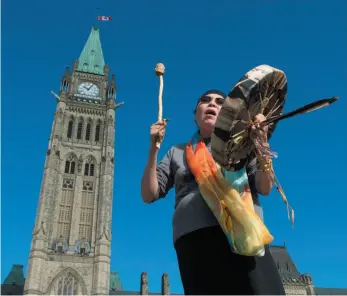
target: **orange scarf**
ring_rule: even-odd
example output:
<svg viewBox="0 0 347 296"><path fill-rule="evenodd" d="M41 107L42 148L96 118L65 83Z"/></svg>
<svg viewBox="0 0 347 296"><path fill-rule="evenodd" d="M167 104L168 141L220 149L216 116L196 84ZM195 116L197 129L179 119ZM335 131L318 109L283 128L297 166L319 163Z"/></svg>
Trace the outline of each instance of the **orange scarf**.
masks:
<svg viewBox="0 0 347 296"><path fill-rule="evenodd" d="M245 185L244 192L240 194L223 175L220 167L214 160L207 148L204 142L200 139L197 144L195 152L191 140L186 147L186 158L188 166L194 176L202 196L214 214L227 237L235 253L247 256L261 256L265 254L264 245L272 242L273 238L266 227L263 222L255 212L251 193L248 185Z"/></svg>

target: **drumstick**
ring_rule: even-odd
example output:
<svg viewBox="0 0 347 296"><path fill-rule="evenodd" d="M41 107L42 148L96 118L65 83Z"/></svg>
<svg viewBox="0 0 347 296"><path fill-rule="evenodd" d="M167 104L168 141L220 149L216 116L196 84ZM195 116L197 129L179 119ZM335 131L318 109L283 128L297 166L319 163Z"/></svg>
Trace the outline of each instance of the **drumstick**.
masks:
<svg viewBox="0 0 347 296"><path fill-rule="evenodd" d="M155 68L155 72L156 74L159 78L160 85L159 85L158 104L158 122L162 121L163 106L162 102L163 84L163 76L165 72L165 68L164 64L160 63L158 63ZM156 147L159 148L160 148L161 140L163 139L158 139L156 143Z"/></svg>
<svg viewBox="0 0 347 296"><path fill-rule="evenodd" d="M333 98L319 100L304 106L295 110L282 115L279 115L270 119L264 121L260 123L261 126L268 125L268 124L277 122L284 119L292 117L298 115L308 113L321 108L329 105L333 103L338 100L338 97L331 97Z"/></svg>
<svg viewBox="0 0 347 296"><path fill-rule="evenodd" d="M288 118L298 115L308 113L313 111L327 106L333 103L338 100L338 97L331 97L333 98L319 100L299 108L287 113L280 115L274 117L270 119L264 121L259 124L261 126L269 125L269 124L277 122L282 120ZM230 137L233 139L236 138L240 136L244 133L246 133L247 129L245 129Z"/></svg>

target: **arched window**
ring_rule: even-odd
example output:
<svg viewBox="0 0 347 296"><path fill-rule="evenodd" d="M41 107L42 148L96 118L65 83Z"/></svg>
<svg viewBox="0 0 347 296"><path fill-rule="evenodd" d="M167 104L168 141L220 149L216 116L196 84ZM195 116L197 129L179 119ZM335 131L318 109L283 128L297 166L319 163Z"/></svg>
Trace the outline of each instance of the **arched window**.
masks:
<svg viewBox="0 0 347 296"><path fill-rule="evenodd" d="M85 164L84 175L87 176L88 176L89 172L89 164L87 163Z"/></svg>
<svg viewBox="0 0 347 296"><path fill-rule="evenodd" d="M88 123L86 129L86 131L85 140L88 141L90 140L91 124L89 123Z"/></svg>
<svg viewBox="0 0 347 296"><path fill-rule="evenodd" d="M67 160L65 163L65 173L69 173L70 169L70 161Z"/></svg>
<svg viewBox="0 0 347 296"><path fill-rule="evenodd" d="M92 157L91 157L89 158L88 158L85 164L84 171L84 175L87 176L94 176L95 170L95 165L94 161Z"/></svg>
<svg viewBox="0 0 347 296"><path fill-rule="evenodd" d="M76 295L77 293L77 286L78 282L71 273L67 273L67 275L66 275L59 280L58 285L57 295Z"/></svg>
<svg viewBox="0 0 347 296"><path fill-rule="evenodd" d="M98 122L95 129L95 142L99 142L100 140L100 132L101 124L102 123Z"/></svg>
<svg viewBox="0 0 347 296"><path fill-rule="evenodd" d="M74 157L72 156L71 156L66 160L65 165L65 173L68 174L75 174L75 168L76 162Z"/></svg>
<svg viewBox="0 0 347 296"><path fill-rule="evenodd" d="M83 121L81 121L78 123L77 132L77 139L81 139L82 137L82 131L83 125Z"/></svg>
<svg viewBox="0 0 347 296"><path fill-rule="evenodd" d="M68 124L67 137L68 138L72 138L73 126L73 120L70 120Z"/></svg>
<svg viewBox="0 0 347 296"><path fill-rule="evenodd" d="M89 170L89 174L90 176L94 176L94 164L92 163L91 162Z"/></svg>
<svg viewBox="0 0 347 296"><path fill-rule="evenodd" d="M60 236L65 239L68 240L70 232L71 221L72 215L72 210L74 195L74 181L70 179L65 179L64 177L62 189L62 194L60 202L59 211L58 222L57 233L59 238Z"/></svg>
<svg viewBox="0 0 347 296"><path fill-rule="evenodd" d="M92 238L92 232L94 205L94 185L92 181L83 181L82 193L80 213L79 230L79 237L80 239L85 238L89 242Z"/></svg>
<svg viewBox="0 0 347 296"><path fill-rule="evenodd" d="M54 295L86 295L87 293L85 285L82 278L72 269L70 268L66 268L68 269L64 270L57 275L53 280L47 292L47 294Z"/></svg>

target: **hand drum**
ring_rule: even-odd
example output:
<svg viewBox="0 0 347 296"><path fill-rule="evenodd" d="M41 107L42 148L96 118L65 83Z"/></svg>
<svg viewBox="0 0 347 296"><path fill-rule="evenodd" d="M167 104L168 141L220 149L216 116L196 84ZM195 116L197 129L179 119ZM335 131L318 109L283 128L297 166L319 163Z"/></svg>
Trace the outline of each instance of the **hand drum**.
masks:
<svg viewBox="0 0 347 296"><path fill-rule="evenodd" d="M241 169L246 165L248 156L250 155L254 147L253 142L250 137L250 130L255 116L260 113L268 119L281 115L283 110L287 92L287 80L284 72L280 70L267 65L260 65L246 73L232 89L229 93L225 101L217 118L213 134L211 140L211 147L213 158L225 169L229 171L235 171ZM269 124L268 135L268 140L275 129L277 121Z"/></svg>

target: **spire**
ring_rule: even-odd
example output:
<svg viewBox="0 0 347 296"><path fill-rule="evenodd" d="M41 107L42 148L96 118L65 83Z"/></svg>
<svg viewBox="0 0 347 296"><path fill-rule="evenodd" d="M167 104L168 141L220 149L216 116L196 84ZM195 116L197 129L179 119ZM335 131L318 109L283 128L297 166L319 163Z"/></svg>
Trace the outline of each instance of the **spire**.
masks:
<svg viewBox="0 0 347 296"><path fill-rule="evenodd" d="M24 280L25 282L23 270L23 265L20 265L14 264L10 272L6 278L5 279L3 284L6 285L19 285L17 286L23 285L24 287Z"/></svg>
<svg viewBox="0 0 347 296"><path fill-rule="evenodd" d="M79 71L96 74L100 75L104 75L104 69L105 63L99 33L99 29L93 26L90 34L86 43L78 60L78 64L77 71Z"/></svg>
<svg viewBox="0 0 347 296"><path fill-rule="evenodd" d="M110 276L110 290L113 291L123 291L122 285L118 274L117 272L111 271Z"/></svg>

